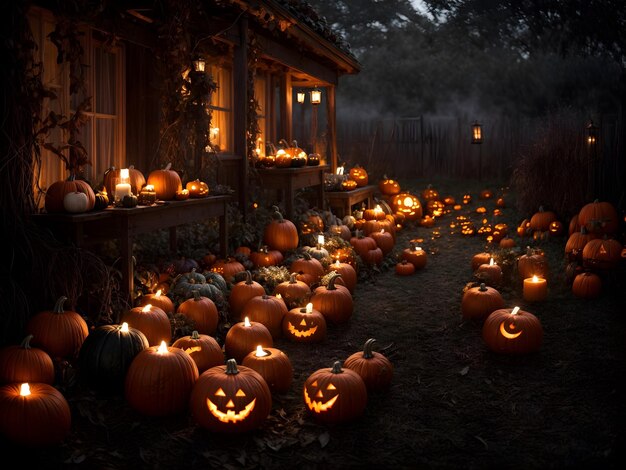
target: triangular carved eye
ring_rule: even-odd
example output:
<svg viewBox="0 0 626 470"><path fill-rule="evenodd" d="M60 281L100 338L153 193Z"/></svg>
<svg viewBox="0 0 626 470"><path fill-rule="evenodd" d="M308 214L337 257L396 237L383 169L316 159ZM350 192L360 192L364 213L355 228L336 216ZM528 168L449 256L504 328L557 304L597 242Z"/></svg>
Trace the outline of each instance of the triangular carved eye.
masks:
<svg viewBox="0 0 626 470"><path fill-rule="evenodd" d="M247 395L240 389L236 392L236 396L239 397L245 396L244 397Z"/></svg>
<svg viewBox="0 0 626 470"><path fill-rule="evenodd" d="M313 387L317 387L318 385L317 381L315 381L310 385Z"/></svg>
<svg viewBox="0 0 626 470"><path fill-rule="evenodd" d="M336 390L336 388L331 382L327 387L328 390Z"/></svg>
<svg viewBox="0 0 626 470"><path fill-rule="evenodd" d="M225 393L222 388L219 388L215 393L216 396L225 396Z"/></svg>

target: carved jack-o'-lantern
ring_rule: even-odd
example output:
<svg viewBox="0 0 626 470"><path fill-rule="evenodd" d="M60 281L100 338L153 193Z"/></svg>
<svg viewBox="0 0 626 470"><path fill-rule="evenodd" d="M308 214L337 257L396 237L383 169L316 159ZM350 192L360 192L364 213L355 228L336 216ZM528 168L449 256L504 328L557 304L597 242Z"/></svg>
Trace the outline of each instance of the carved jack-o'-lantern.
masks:
<svg viewBox="0 0 626 470"><path fill-rule="evenodd" d="M350 178L356 181L358 187L362 187L367 185L369 180L368 174L364 167L357 165L350 169L349 174Z"/></svg>
<svg viewBox="0 0 626 470"><path fill-rule="evenodd" d="M513 309L500 309L496 310L489 315L485 321L482 332L483 338L486 344L492 351L507 354L523 354L537 351L541 347L543 336L543 330L540 322L537 317L530 313L522 310L518 306Z"/></svg>
<svg viewBox="0 0 626 470"><path fill-rule="evenodd" d="M364 381L357 373L349 369L342 369L341 364L338 360L331 368L319 369L309 376L304 384L303 393L305 405L314 418L321 422L330 424L348 421L360 416L365 409L367 401L367 389Z"/></svg>
<svg viewBox="0 0 626 470"><path fill-rule="evenodd" d="M341 189L345 191L350 191L356 189L358 185L356 181L352 179L347 179L341 182Z"/></svg>
<svg viewBox="0 0 626 470"><path fill-rule="evenodd" d="M414 195L407 192L403 192L394 196L392 200L392 205L395 211L396 212L402 214L407 220L416 220L422 217L422 207L419 199Z"/></svg>
<svg viewBox="0 0 626 470"><path fill-rule="evenodd" d="M302 342L306 343L322 341L326 337L327 326L325 318L322 313L314 309L312 303L308 303L305 308L296 308L292 309L284 316L282 326L284 336L289 339L295 342Z"/></svg>
<svg viewBox="0 0 626 470"><path fill-rule="evenodd" d="M185 188L189 192L189 196L193 198L198 198L205 197L209 195L209 189L208 184L204 182L197 179L196 180L190 181L186 184Z"/></svg>
<svg viewBox="0 0 626 470"><path fill-rule="evenodd" d="M197 380L191 392L190 399L190 407L193 417L199 425L211 431L233 433L249 431L257 427L266 419L270 412L272 403L271 394L268 384L258 372L246 366L237 366L235 359L229 359L225 365L216 366L207 370Z"/></svg>

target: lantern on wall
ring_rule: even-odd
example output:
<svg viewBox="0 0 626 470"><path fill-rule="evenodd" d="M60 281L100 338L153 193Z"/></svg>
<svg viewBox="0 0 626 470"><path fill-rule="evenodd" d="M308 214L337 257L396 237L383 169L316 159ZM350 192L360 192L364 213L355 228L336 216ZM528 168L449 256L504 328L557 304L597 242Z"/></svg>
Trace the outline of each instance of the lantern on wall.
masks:
<svg viewBox="0 0 626 470"><path fill-rule="evenodd" d="M301 92L297 92L296 96L297 98L297 102L301 104L303 104L305 101L305 93L300 91Z"/></svg>
<svg viewBox="0 0 626 470"><path fill-rule="evenodd" d="M194 71L197 72L205 72L205 61L203 58L199 57L195 59L194 58L193 63Z"/></svg>
<svg viewBox="0 0 626 470"><path fill-rule="evenodd" d="M315 105L319 105L321 102L321 98L322 92L318 88L314 88L311 92L311 104Z"/></svg>
<svg viewBox="0 0 626 470"><path fill-rule="evenodd" d="M471 143L474 144L482 144L482 125L477 122L479 121L475 121L472 126L472 136Z"/></svg>
<svg viewBox="0 0 626 470"><path fill-rule="evenodd" d="M592 120L590 120L586 128L586 139L587 143L590 148L596 148L599 138L599 127L594 124Z"/></svg>

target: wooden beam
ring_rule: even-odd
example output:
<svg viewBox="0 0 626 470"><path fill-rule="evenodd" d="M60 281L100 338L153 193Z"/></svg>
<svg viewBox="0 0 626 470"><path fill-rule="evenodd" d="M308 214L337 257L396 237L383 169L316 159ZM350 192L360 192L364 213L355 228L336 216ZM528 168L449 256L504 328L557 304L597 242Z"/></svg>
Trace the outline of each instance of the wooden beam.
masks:
<svg viewBox="0 0 626 470"><path fill-rule="evenodd" d="M286 66L307 74L313 78L318 80L319 85L338 85L338 72L335 70L313 59L302 54L299 50L290 48L277 42L272 39L259 34L258 37L261 51L263 52L263 57L277 61Z"/></svg>
<svg viewBox="0 0 626 470"><path fill-rule="evenodd" d="M239 21L239 33L241 41L234 49L233 72L233 88L235 91L233 99L233 110L234 124L233 128L234 144L234 153L242 157L241 163L239 187L239 200L240 210L245 218L247 210L246 204L248 191L248 173L247 136L248 94L247 80L248 82L248 64L247 59L248 53L247 49L248 45L248 17L242 16Z"/></svg>

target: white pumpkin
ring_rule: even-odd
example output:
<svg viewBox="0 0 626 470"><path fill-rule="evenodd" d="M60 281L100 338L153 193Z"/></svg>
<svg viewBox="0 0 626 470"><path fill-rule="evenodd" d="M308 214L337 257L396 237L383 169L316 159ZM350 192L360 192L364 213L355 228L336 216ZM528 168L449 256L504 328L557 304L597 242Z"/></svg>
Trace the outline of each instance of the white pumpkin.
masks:
<svg viewBox="0 0 626 470"><path fill-rule="evenodd" d="M89 208L89 202L87 194L80 192L76 191L67 193L64 197L63 202L65 210L70 213L79 213L86 212Z"/></svg>

